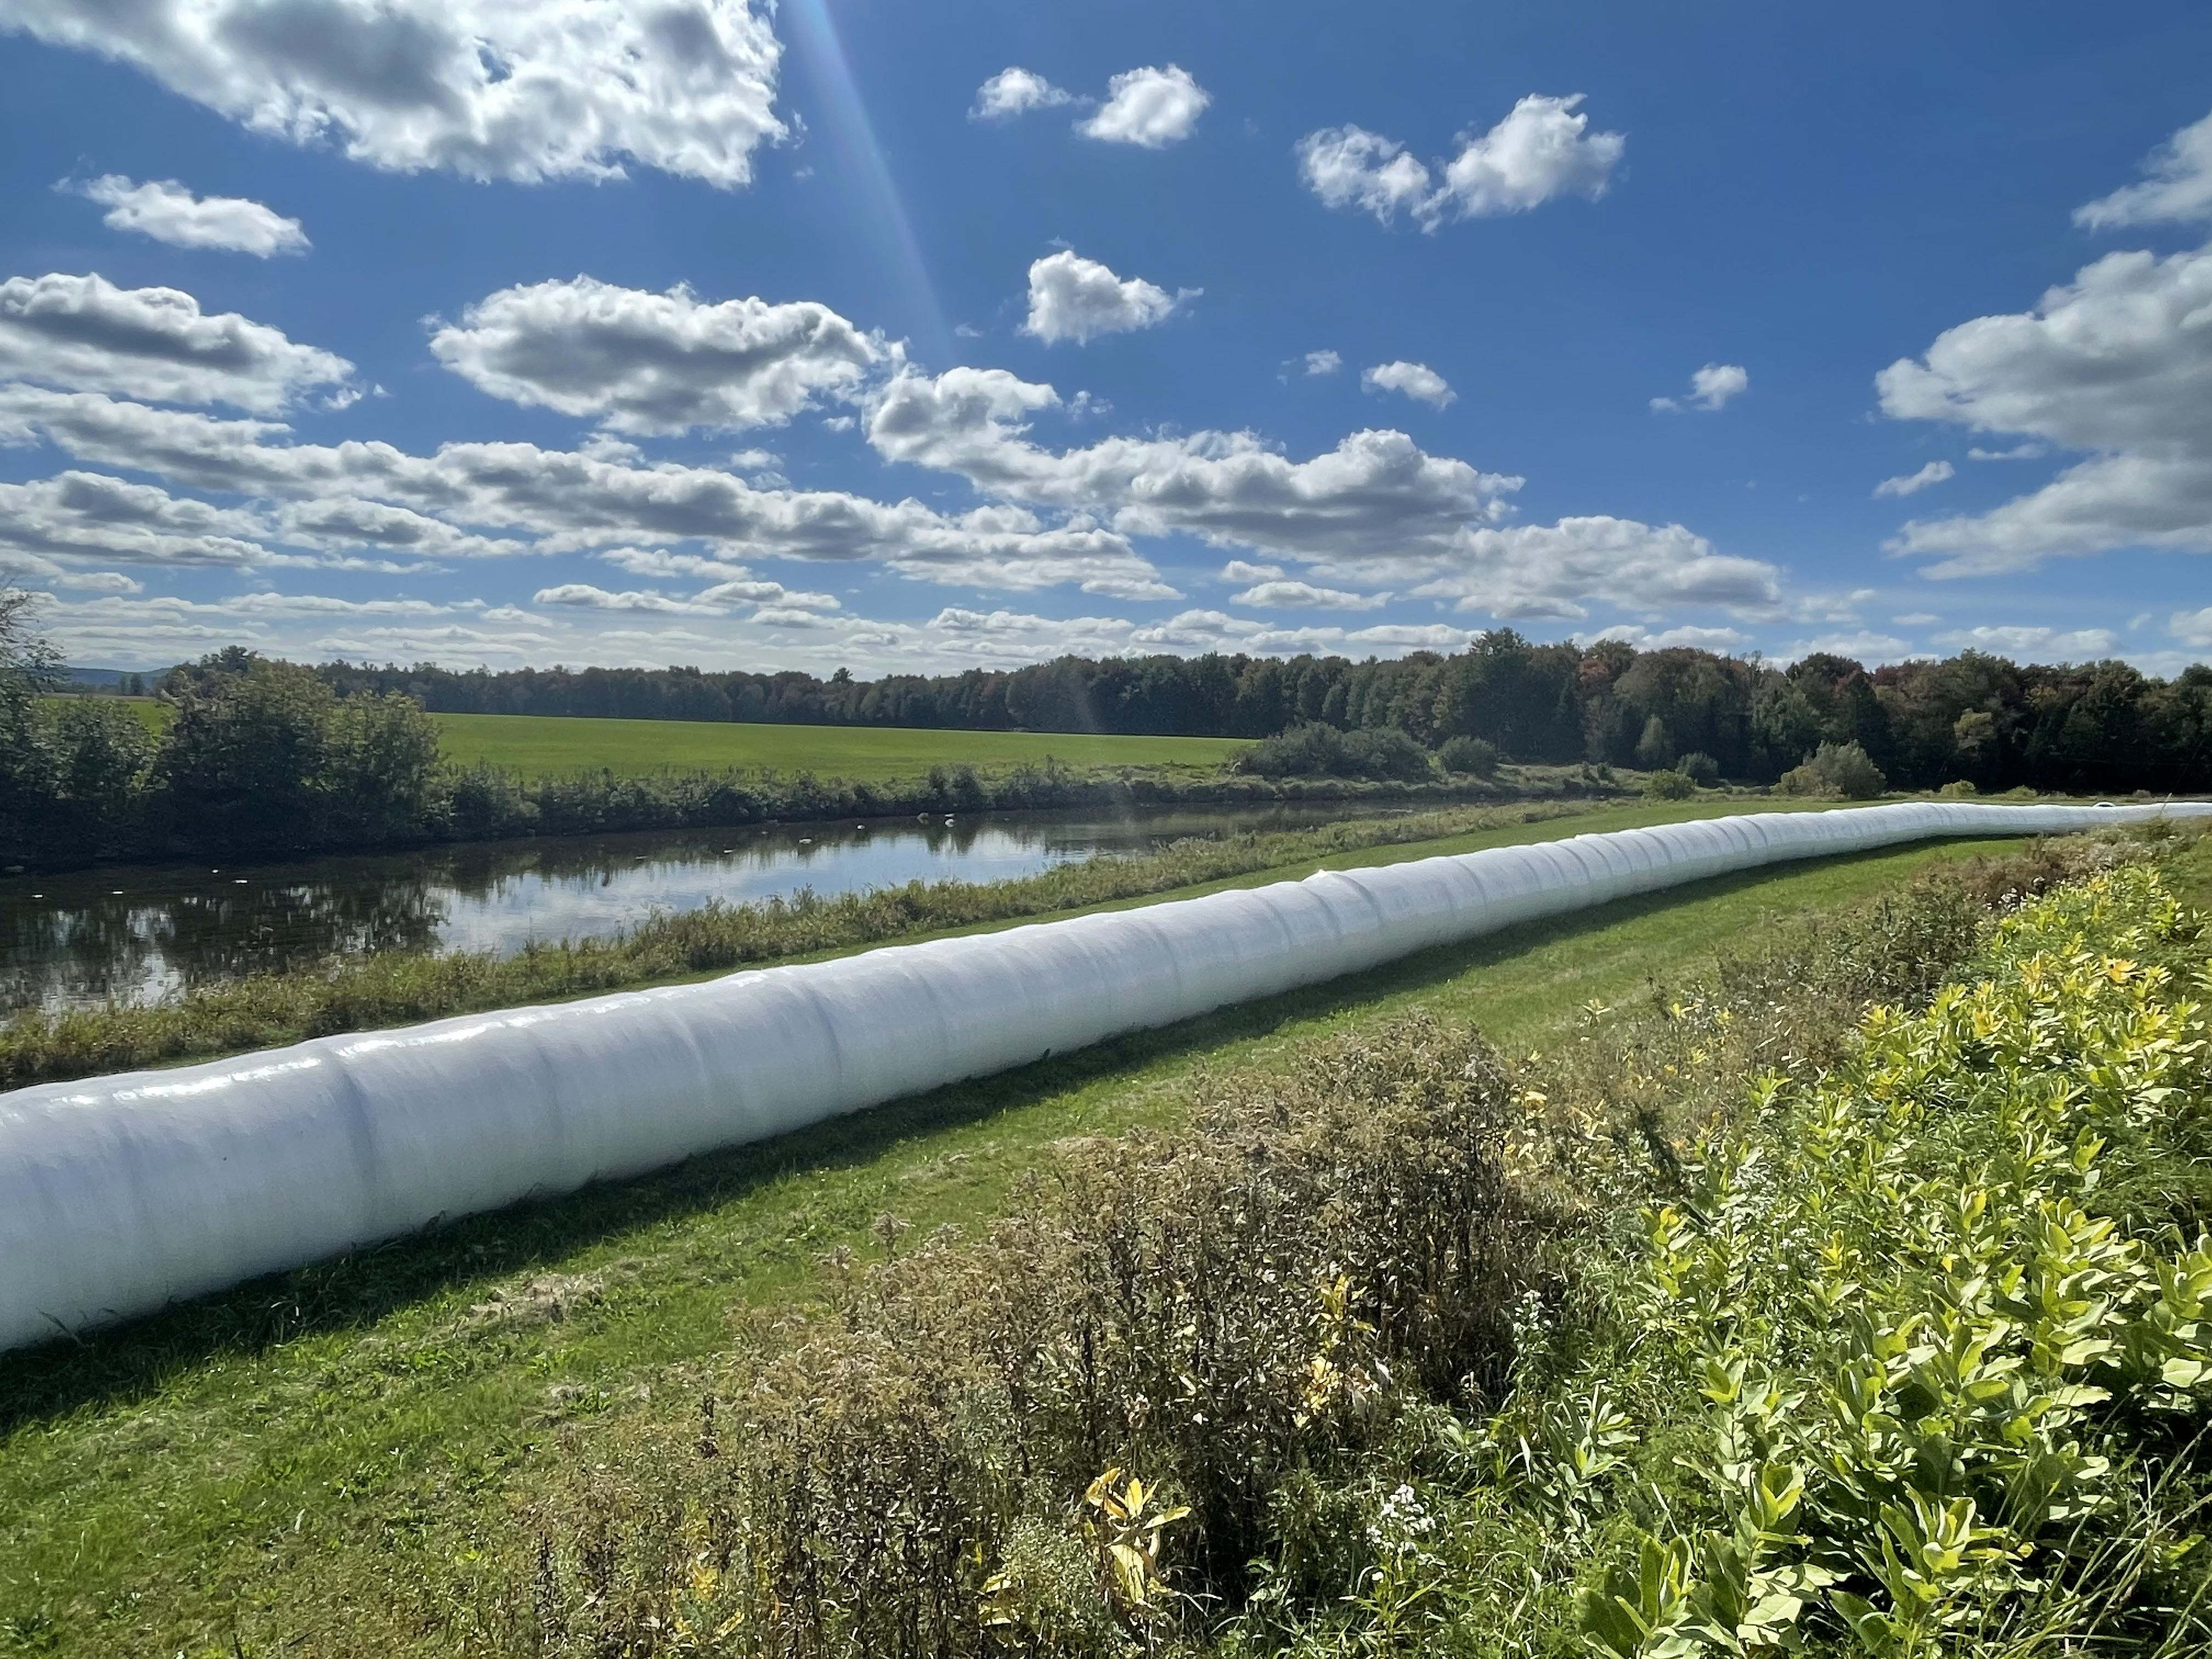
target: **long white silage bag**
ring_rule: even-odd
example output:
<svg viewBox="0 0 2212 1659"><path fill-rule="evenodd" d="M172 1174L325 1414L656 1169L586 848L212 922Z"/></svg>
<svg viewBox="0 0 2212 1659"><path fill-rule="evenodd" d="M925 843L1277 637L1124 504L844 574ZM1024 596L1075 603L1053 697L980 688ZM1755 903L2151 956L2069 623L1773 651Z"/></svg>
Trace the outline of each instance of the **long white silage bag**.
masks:
<svg viewBox="0 0 2212 1659"><path fill-rule="evenodd" d="M635 1174L935 1087L1342 975L1529 920L1771 862L1863 850L1942 836L2051 833L2159 816L2212 814L2212 805L2086 807L1942 802L1711 819L1431 858L963 938L885 948L828 963L739 972L712 981L445 1020L393 1031L330 1037L240 1059L0 1094L0 1348L22 1346L516 1200Z"/></svg>

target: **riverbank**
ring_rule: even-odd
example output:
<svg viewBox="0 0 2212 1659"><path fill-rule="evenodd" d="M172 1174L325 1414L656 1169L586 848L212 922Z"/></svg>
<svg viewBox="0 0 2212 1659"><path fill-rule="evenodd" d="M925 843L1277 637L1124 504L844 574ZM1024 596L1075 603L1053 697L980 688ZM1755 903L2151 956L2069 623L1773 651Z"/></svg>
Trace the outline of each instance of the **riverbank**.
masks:
<svg viewBox="0 0 2212 1659"><path fill-rule="evenodd" d="M1503 767L1492 779L1454 775L1417 784L1333 777L1272 779L1238 774L1132 767L1078 769L1049 756L994 771L961 763L884 781L745 769L625 772L607 769L537 775L489 763L441 767L424 785L421 804L405 828L377 834L286 839L269 825L252 841L222 841L181 834L147 802L137 818L64 846L17 849L3 873L11 878L109 864L200 857L230 861L544 837L749 827L790 823L902 819L922 814L1066 811L1113 813L1171 809L1328 804L1354 809L1534 801L1575 802L1629 798L1635 779L1577 767Z"/></svg>
<svg viewBox="0 0 2212 1659"><path fill-rule="evenodd" d="M879 1218L895 1214L917 1240L945 1223L976 1229L1063 1149L1086 1138L1184 1123L1199 1074L1262 1081L1306 1069L1316 1041L1370 1031L1413 1012L1482 1026L1513 1054L1567 1042L1585 1004L1638 1001L1744 951L1772 948L1792 918L1826 918L1978 849L1950 845L1750 874L1610 905L1026 1068L562 1200L526 1206L192 1304L137 1326L0 1363L0 1610L57 1654L241 1648L307 1654L473 1652L472 1613L535 1546L517 1517L574 1474L664 1434L696 1433L704 1368L744 1330L835 1290L817 1264L842 1247L866 1255ZM1643 806L1474 833L1427 853L1696 815L1694 809ZM1376 847L1247 878L1257 881L1418 854Z"/></svg>
<svg viewBox="0 0 2212 1659"><path fill-rule="evenodd" d="M475 842L273 862L118 865L0 883L0 1024L20 1009L146 1004L226 981L271 973L321 969L333 961L386 952L486 951L506 957L529 945L613 937L658 912L694 910L710 902L750 905L810 890L817 897L944 880L984 884L1021 878L1092 856L1146 856L1181 840L1298 830L1393 809L1309 803L1249 807L1167 808L1113 813L969 813Z"/></svg>
<svg viewBox="0 0 2212 1659"><path fill-rule="evenodd" d="M1576 809L1561 802L1348 820L1314 829L1184 842L1146 856L1090 859L1005 883L920 882L825 897L806 891L754 904L707 903L691 909L659 913L612 937L533 941L517 952L390 951L206 985L150 1005L23 1011L0 1027L0 1089L138 1068L463 1013L629 988L946 931L1074 911L1292 868L1370 849L1457 850L1465 836L1570 816ZM1694 808L1589 811L1593 828L1689 817Z"/></svg>

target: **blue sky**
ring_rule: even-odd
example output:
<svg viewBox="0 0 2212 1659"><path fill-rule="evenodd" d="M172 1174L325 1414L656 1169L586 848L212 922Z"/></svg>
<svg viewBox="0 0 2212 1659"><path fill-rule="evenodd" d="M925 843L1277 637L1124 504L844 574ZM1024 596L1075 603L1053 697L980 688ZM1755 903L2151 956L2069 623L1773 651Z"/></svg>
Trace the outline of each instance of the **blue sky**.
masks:
<svg viewBox="0 0 2212 1659"><path fill-rule="evenodd" d="M1771 5L895 5L889 1L157 0L0 0L0 574L51 595L46 624L79 663L154 667L236 641L301 658L944 670L1078 652L1452 649L1480 629L1888 659L1977 646L2046 661L2118 654L2163 672L2212 651L2212 14L2200 4L1864 6L1832 21Z"/></svg>

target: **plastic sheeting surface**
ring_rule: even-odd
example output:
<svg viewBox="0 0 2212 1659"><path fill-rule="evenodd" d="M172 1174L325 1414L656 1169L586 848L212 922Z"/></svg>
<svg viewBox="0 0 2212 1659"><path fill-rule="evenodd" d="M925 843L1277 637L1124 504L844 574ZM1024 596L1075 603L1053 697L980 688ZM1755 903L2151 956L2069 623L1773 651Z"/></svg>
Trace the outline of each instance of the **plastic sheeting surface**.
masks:
<svg viewBox="0 0 2212 1659"><path fill-rule="evenodd" d="M238 1060L23 1090L0 1097L0 1348L22 1346L510 1202L622 1176L1143 1029L1360 970L1429 946L1723 872L1943 836L2060 832L2159 816L2212 815L2212 805L2093 807L1941 802L1731 817L1431 858L959 939L884 948L830 963L739 972L715 981L314 1041Z"/></svg>

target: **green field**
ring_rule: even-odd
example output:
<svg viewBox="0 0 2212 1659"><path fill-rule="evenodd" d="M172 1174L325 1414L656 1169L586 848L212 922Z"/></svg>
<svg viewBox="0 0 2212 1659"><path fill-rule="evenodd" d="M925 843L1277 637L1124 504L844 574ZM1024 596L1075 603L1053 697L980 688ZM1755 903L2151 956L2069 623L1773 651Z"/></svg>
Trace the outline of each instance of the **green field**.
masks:
<svg viewBox="0 0 2212 1659"><path fill-rule="evenodd" d="M158 735L166 731L173 718L174 709L173 705L150 696L129 697L102 696L98 701L118 705L129 710L148 731ZM85 694L55 694L43 700L51 706L77 700Z"/></svg>
<svg viewBox="0 0 2212 1659"><path fill-rule="evenodd" d="M475 714L436 714L444 755L463 764L483 762L535 777L605 769L623 775L743 768L877 782L924 777L933 768L969 764L981 771L1003 771L1050 757L1079 769L1132 768L1195 775L1212 773L1247 743L1235 738L1122 736Z"/></svg>
<svg viewBox="0 0 2212 1659"><path fill-rule="evenodd" d="M854 782L921 779L933 768L968 764L982 772L1000 772L1053 758L1080 770L1131 769L1187 777L1211 774L1249 742L1240 738L1125 736L538 716L434 714L445 758L466 765L483 762L534 778L606 769L626 776L677 771L768 769L787 776L803 772ZM119 699L155 732L165 731L174 714L172 706L150 698Z"/></svg>
<svg viewBox="0 0 2212 1659"><path fill-rule="evenodd" d="M822 1251L865 1237L886 1212L925 1227L987 1217L1062 1138L1175 1120L1193 1068L1280 1066L1292 1042L1426 1009L1520 1048L1552 1042L1586 1000L1629 997L1652 979L1692 974L1784 918L1850 903L1893 886L1924 865L2003 844L1920 848L1739 877L1635 899L1416 957L1356 979L1219 1013L692 1163L666 1175L503 1212L234 1292L62 1352L0 1362L0 1654L424 1654L453 1651L437 1622L478 1576L529 1545L514 1516L550 1468L696 1410L689 1368L729 1342L733 1312L806 1294ZM1576 832L1611 813L1343 855L1328 863L1355 866ZM1310 872L1311 864L1212 884L1243 885ZM1689 812L1643 806L1618 813L1624 822Z"/></svg>

